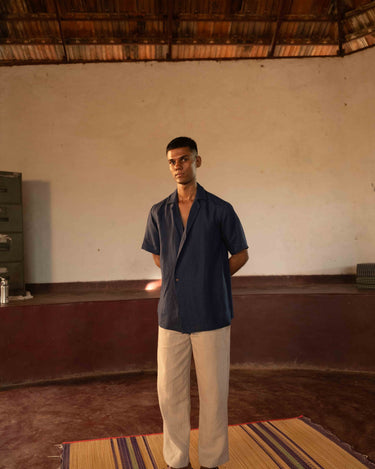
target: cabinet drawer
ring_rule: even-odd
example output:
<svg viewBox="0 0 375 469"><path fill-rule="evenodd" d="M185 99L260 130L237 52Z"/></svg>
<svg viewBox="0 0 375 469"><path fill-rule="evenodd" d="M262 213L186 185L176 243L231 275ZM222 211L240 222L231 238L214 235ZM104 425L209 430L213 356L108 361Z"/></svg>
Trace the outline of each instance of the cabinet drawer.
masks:
<svg viewBox="0 0 375 469"><path fill-rule="evenodd" d="M24 267L23 262L4 262L0 261L0 267L6 267L8 271L9 277L9 288L11 294L24 293L25 289L24 288Z"/></svg>
<svg viewBox="0 0 375 469"><path fill-rule="evenodd" d="M4 233L0 233L0 262L6 262L23 261L23 237L22 233L10 233L8 234Z"/></svg>
<svg viewBox="0 0 375 469"><path fill-rule="evenodd" d="M22 205L8 205L0 204L0 233L14 232L18 232L22 231Z"/></svg>
<svg viewBox="0 0 375 469"><path fill-rule="evenodd" d="M0 174L0 204L6 203L15 204L21 204L21 173L3 172L3 170Z"/></svg>

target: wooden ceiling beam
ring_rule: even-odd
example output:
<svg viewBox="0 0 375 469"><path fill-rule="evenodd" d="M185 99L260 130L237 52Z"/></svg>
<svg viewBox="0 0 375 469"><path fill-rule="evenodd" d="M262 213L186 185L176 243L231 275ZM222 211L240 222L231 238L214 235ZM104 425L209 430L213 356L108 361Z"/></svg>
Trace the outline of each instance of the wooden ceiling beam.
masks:
<svg viewBox="0 0 375 469"><path fill-rule="evenodd" d="M349 11L345 13L345 18L349 18L353 16L357 16L366 12L372 9L375 9L375 1L374 1L367 3L368 4L358 6L356 9L352 10Z"/></svg>
<svg viewBox="0 0 375 469"><path fill-rule="evenodd" d="M67 13L59 15L61 22L80 21L164 21L168 20L168 14L163 15L117 14L91 13ZM275 15L256 15L238 14L226 15L204 14L179 14L174 16L177 20L191 22L277 22L279 16ZM51 21L57 21L56 15L43 13L39 14L18 15L16 14L2 14L0 20L4 22ZM332 17L328 16L295 15L290 14L283 17L283 21L288 22L311 22L332 23Z"/></svg>
<svg viewBox="0 0 375 469"><path fill-rule="evenodd" d="M142 45L149 44L168 45L168 41L164 35L156 36L151 37L149 36L132 36L120 38L119 37L105 38L78 38L70 37L65 39L65 46L78 45ZM272 44L272 38L256 38L244 40L227 36L222 36L214 39L189 37L174 38L172 45L217 45L230 46L228 45L243 46L262 45L270 47ZM38 38L32 39L18 39L0 38L0 44L11 45L62 45L61 38L50 38L42 39ZM278 39L278 44L283 46L290 45L337 45L337 40L324 38L313 41L307 38L287 37Z"/></svg>
<svg viewBox="0 0 375 469"><path fill-rule="evenodd" d="M357 31L353 33L346 34L345 37L345 42L347 42L353 40L359 39L366 36L370 34L374 34L375 30L375 24L370 27L364 27Z"/></svg>
<svg viewBox="0 0 375 469"><path fill-rule="evenodd" d="M273 57L276 46L278 39L280 29L283 18L283 13L285 4L285 0L279 0L278 9L277 21L276 26L272 40L268 54L268 57Z"/></svg>
<svg viewBox="0 0 375 469"><path fill-rule="evenodd" d="M335 6L337 23L338 33L338 44L339 48L337 52L337 53L340 57L344 57L345 53L345 51L343 45L345 41L345 36L343 28L344 11L343 8L343 0L335 0Z"/></svg>
<svg viewBox="0 0 375 469"><path fill-rule="evenodd" d="M173 35L173 22L174 4L174 0L168 0L168 10L167 31L168 49L167 56L167 60L172 60L172 55Z"/></svg>
<svg viewBox="0 0 375 469"><path fill-rule="evenodd" d="M207 14L194 14L180 13L177 18L181 21L208 22L278 22L278 15L262 15L240 14L225 15ZM283 17L283 21L290 22L332 22L332 18L327 15L323 16L301 15L294 15L290 14Z"/></svg>
<svg viewBox="0 0 375 469"><path fill-rule="evenodd" d="M63 59L66 63L67 62L69 61L67 53L65 44L64 35L61 22L60 15L59 7L57 3L57 0L54 0L54 1L56 16L59 25L59 29L61 40L61 41L63 48Z"/></svg>
<svg viewBox="0 0 375 469"><path fill-rule="evenodd" d="M168 11L164 14L113 13L93 12L61 12L60 10L59 15L61 22L68 21L165 21L168 17ZM242 13L223 14L199 13L195 14L187 13L180 13L173 16L181 21L240 22L277 22L279 15L240 14ZM11 22L16 21L54 21L57 19L55 14L41 12L39 13L20 14L10 13L2 13L0 17L0 21L6 21ZM296 14L285 14L283 17L283 22L333 22L332 16L328 15ZM344 13L345 19L357 16L375 8L375 0L366 4Z"/></svg>
<svg viewBox="0 0 375 469"><path fill-rule="evenodd" d="M61 38L34 38L30 39L12 38L6 37L8 38L0 38L0 44L7 45L58 45L62 46L62 42Z"/></svg>

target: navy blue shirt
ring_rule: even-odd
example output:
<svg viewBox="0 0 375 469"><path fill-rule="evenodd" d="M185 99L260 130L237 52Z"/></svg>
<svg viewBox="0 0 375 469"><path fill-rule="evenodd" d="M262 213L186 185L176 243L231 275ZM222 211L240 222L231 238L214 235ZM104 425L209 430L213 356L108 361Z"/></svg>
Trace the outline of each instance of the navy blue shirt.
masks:
<svg viewBox="0 0 375 469"><path fill-rule="evenodd" d="M248 248L241 223L232 206L227 202L206 191L198 183L196 196L190 211L186 227L184 229L178 205L178 196L176 191L162 201L153 206L149 214L142 249L159 256L162 275L162 284L158 309L159 325L163 328L188 333L218 329L229 325L233 316L233 311L228 253L234 254Z"/></svg>

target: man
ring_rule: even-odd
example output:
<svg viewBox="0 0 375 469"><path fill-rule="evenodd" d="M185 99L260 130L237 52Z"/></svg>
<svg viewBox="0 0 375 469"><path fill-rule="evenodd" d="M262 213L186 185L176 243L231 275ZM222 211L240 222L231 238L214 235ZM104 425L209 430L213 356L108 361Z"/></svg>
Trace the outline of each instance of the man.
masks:
<svg viewBox="0 0 375 469"><path fill-rule="evenodd" d="M177 190L167 198L152 207L148 219L142 248L152 254L155 264L162 269L162 284L158 309L159 328L158 345L158 397L163 420L164 438L163 453L168 469L191 468L189 460L190 414L190 367L193 354L197 376L200 406L199 417L199 458L201 469L216 468L229 460L228 441L228 414L227 409L229 377L230 326L233 315L230 277L246 263L248 259L246 239L239 219L230 204L204 190L197 182L196 173L202 162L195 141L186 137L178 137L168 144L166 151L170 171L177 184ZM228 260L228 250L231 256Z"/></svg>

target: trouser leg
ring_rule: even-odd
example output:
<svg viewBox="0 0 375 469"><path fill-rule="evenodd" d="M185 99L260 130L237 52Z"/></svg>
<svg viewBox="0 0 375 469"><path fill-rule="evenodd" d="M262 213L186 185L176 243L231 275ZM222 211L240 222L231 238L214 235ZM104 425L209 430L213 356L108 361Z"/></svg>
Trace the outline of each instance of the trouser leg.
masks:
<svg viewBox="0 0 375 469"><path fill-rule="evenodd" d="M159 327L158 346L158 376L157 381L159 404L163 420L163 450L164 458L167 464L175 468L187 467L189 460L190 426L190 391L191 347L190 335L164 329Z"/></svg>
<svg viewBox="0 0 375 469"><path fill-rule="evenodd" d="M202 466L212 468L226 463L229 459L228 436L228 401L230 354L230 326L216 330L191 334L192 346L197 376L200 406L199 415L199 461Z"/></svg>

